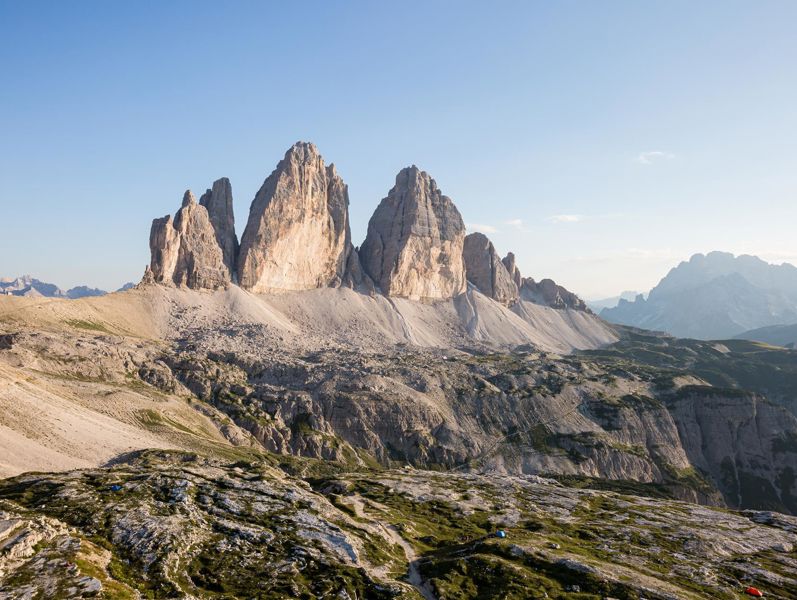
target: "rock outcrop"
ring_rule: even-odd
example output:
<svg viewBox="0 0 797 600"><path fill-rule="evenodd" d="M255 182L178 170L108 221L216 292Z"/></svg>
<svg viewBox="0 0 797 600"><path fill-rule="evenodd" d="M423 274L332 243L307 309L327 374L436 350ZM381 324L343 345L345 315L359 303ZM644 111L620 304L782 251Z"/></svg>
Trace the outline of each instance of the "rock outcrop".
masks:
<svg viewBox="0 0 797 600"><path fill-rule="evenodd" d="M501 260L509 273L512 280L519 290L522 285L522 277L519 269L516 264L516 259L514 253L510 252Z"/></svg>
<svg viewBox="0 0 797 600"><path fill-rule="evenodd" d="M236 262L239 246L235 226L231 185L229 179L225 177L214 182L211 189L207 190L201 197L199 203L206 208L212 226L223 255L223 261L233 278L235 278L236 270Z"/></svg>
<svg viewBox="0 0 797 600"><path fill-rule="evenodd" d="M144 280L189 287L193 289L217 289L225 287L230 283L230 272L225 264L222 249L218 243L215 231L206 208L198 204L190 190L185 192L182 205L176 214L174 219L169 215L153 221L150 236L151 262Z"/></svg>
<svg viewBox="0 0 797 600"><path fill-rule="evenodd" d="M479 289L482 293L491 298L506 305L510 305L517 301L519 294L519 289L513 280L510 272L500 258L490 240L482 233L476 232L465 236L463 251L467 280Z"/></svg>
<svg viewBox="0 0 797 600"><path fill-rule="evenodd" d="M425 172L413 166L404 169L397 175L395 185L381 202L369 222L367 237L359 252L364 270L386 295L416 299L448 299L463 293L467 289L463 253L465 230L462 218L451 199L441 193L435 181Z"/></svg>
<svg viewBox="0 0 797 600"><path fill-rule="evenodd" d="M241 242L237 268L239 285L256 293L263 293L276 290L304 290L343 284L352 247L348 215L348 188L331 164L327 167L314 144L299 142L289 149L272 174L266 179L252 203L248 220Z"/></svg>
<svg viewBox="0 0 797 600"><path fill-rule="evenodd" d="M524 278L520 290L522 299L560 309L564 309L568 308L587 312L591 312L584 301L574 293L570 292L565 288L556 284L552 279L544 279L539 282L535 282L533 278Z"/></svg>

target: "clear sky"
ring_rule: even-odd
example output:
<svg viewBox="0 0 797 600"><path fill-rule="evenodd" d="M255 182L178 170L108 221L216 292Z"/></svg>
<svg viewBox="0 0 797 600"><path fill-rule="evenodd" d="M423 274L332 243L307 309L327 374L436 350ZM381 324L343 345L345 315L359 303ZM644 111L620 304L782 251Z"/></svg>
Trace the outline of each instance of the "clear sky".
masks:
<svg viewBox="0 0 797 600"><path fill-rule="evenodd" d="M694 253L715 250L757 254L772 262L797 261L797 2L787 1L425 2L49 2L0 0L0 277L29 273L67 288L81 283L111 289L140 277L149 258L148 236L151 219L177 210L186 187L199 194L221 175L232 179L239 235L255 192L293 141L313 141L349 184L353 240L360 244L369 218L401 168L413 163L428 171L459 208L469 228L487 231L501 254L513 249L524 276L548 277L589 298L612 295L626 289L648 290L676 263Z"/></svg>

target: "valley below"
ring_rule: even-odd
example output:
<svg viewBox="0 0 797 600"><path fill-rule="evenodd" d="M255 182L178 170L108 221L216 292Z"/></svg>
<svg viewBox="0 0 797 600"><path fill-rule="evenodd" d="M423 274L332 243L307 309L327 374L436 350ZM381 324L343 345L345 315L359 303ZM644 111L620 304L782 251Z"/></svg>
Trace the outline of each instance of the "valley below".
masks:
<svg viewBox="0 0 797 600"><path fill-rule="evenodd" d="M223 291L192 291L147 284L126 292L82 300L5 298L0 305L0 448L0 593L10 597L102 597L581 598L735 598L752 581L771 597L794 598L797 491L796 352L747 341L700 342L607 325L588 313L525 303L506 308L472 291L446 302L409 302L339 288L258 296L233 287Z"/></svg>

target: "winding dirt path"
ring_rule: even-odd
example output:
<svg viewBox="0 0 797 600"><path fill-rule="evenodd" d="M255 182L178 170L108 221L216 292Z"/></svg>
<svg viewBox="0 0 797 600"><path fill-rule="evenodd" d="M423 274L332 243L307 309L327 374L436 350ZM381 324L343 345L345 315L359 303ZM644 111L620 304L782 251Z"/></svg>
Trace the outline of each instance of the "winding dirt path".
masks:
<svg viewBox="0 0 797 600"><path fill-rule="evenodd" d="M380 532L385 540L393 543L399 545L402 549L407 561L408 567L407 577L408 581L421 595L426 600L437 600L437 599L429 584L423 580L423 578L418 567L420 559L411 544L402 537L396 527L390 525L386 526L382 523L378 521L372 521L366 513L364 509L364 501L359 497L352 496L345 499L351 505L358 517L371 521Z"/></svg>

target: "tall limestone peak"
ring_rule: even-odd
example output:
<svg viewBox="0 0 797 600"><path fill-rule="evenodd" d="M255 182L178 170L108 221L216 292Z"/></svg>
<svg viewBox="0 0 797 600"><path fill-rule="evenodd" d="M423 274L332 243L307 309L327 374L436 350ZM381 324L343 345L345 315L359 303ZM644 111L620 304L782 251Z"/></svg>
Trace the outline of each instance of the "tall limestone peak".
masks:
<svg viewBox="0 0 797 600"><path fill-rule="evenodd" d="M239 245L237 236L235 232L235 225L231 184L228 178L224 177L215 181L212 185L212 189L208 189L201 197L199 202L207 211L216 236L217 241L222 250L224 263L234 278L236 271L236 262Z"/></svg>
<svg viewBox="0 0 797 600"><path fill-rule="evenodd" d="M516 264L516 258L514 253L510 252L501 260L508 271L513 281L518 288L519 289L522 285L522 281L523 279L519 270Z"/></svg>
<svg viewBox="0 0 797 600"><path fill-rule="evenodd" d="M239 285L257 293L279 290L300 290L339 285L343 283L352 249L348 212L348 188L333 166L326 166L315 145L299 141L287 151L283 159L262 185L251 205L248 221L241 240L237 266Z"/></svg>
<svg viewBox="0 0 797 600"><path fill-rule="evenodd" d="M443 299L453 297L464 292L466 288L465 267L462 253L465 234L465 227L461 216L451 199L441 193L434 179L413 165L399 172L394 186L380 203L369 222L367 236L359 252L364 270L386 295L419 299Z"/></svg>
<svg viewBox="0 0 797 600"><path fill-rule="evenodd" d="M485 295L507 305L513 304L519 298L519 288L513 280L512 276L496 251L491 241L482 233L476 232L465 236L463 253L467 279Z"/></svg>
<svg viewBox="0 0 797 600"><path fill-rule="evenodd" d="M184 192L182 203L180 207L187 207L196 204L196 200L194 195L192 191L189 189Z"/></svg>
<svg viewBox="0 0 797 600"><path fill-rule="evenodd" d="M195 198L189 189L184 195L182 206L177 212L174 219L169 215L162 218L153 220L150 236L151 262L145 276L146 281L184 286L195 289L217 289L225 287L230 283L230 272L224 263L222 250L217 241L215 232L206 208L196 203Z"/></svg>

